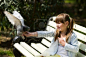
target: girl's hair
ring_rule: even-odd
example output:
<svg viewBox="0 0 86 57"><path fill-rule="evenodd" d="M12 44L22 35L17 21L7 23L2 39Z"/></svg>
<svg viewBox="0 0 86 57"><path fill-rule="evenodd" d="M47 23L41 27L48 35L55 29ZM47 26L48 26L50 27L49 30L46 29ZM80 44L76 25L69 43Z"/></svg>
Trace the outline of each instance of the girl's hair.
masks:
<svg viewBox="0 0 86 57"><path fill-rule="evenodd" d="M73 30L73 25L74 21L73 20L69 15L65 13L60 13L62 14L59 14L56 18L55 22L57 23L62 22L60 23L65 23L67 20L69 23L69 24L67 28L66 37L66 43L68 40L70 35L72 34ZM62 32L58 31L58 28L56 31L55 40L55 42L57 38L58 40L58 36L59 38L61 33Z"/></svg>

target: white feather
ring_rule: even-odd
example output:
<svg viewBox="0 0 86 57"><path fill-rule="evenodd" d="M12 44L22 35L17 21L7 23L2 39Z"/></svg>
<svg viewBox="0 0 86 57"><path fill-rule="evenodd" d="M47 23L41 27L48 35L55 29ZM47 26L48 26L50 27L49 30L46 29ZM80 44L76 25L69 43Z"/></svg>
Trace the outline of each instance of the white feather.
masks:
<svg viewBox="0 0 86 57"><path fill-rule="evenodd" d="M7 17L9 21L9 23L10 21L13 26L15 25L15 24L14 20L15 22L14 18L9 12L5 11L4 12L4 13Z"/></svg>
<svg viewBox="0 0 86 57"><path fill-rule="evenodd" d="M9 23L10 21L13 26L15 25L18 32L19 30L21 32L23 28L22 27L21 21L10 13L6 11L4 11L4 13L7 17L9 21ZM18 33L17 32L17 34L18 34Z"/></svg>
<svg viewBox="0 0 86 57"><path fill-rule="evenodd" d="M15 11L13 11L13 15L21 21L23 27L24 25L25 27L24 23L24 19L19 12Z"/></svg>

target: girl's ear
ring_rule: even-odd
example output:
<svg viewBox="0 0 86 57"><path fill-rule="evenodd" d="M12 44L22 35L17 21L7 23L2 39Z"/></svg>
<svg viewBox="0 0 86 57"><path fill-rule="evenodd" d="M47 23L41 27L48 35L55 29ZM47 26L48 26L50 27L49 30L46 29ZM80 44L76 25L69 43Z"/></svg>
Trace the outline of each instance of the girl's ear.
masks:
<svg viewBox="0 0 86 57"><path fill-rule="evenodd" d="M69 24L68 20L67 22L66 20L65 25L68 26Z"/></svg>

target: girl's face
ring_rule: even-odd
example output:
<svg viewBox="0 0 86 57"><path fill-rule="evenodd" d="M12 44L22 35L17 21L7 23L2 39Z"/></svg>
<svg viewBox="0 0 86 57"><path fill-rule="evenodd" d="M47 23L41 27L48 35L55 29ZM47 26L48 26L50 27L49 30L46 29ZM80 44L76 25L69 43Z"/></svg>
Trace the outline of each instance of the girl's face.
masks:
<svg viewBox="0 0 86 57"><path fill-rule="evenodd" d="M60 23L62 22L57 23L56 26L59 31L66 31L67 29L67 25L68 27L67 22L67 21L64 23Z"/></svg>

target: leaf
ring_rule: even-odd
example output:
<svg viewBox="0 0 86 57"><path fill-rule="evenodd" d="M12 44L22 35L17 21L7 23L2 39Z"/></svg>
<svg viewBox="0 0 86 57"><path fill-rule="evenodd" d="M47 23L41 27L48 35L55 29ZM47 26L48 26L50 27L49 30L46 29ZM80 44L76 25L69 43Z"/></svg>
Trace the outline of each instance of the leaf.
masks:
<svg viewBox="0 0 86 57"><path fill-rule="evenodd" d="M1 32L1 28L0 26L0 30Z"/></svg>

